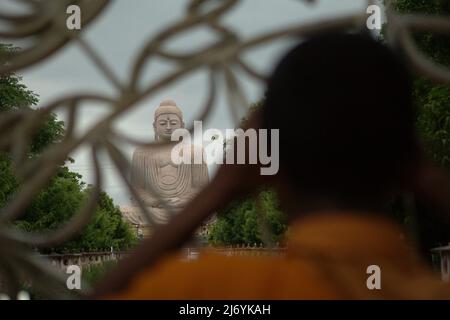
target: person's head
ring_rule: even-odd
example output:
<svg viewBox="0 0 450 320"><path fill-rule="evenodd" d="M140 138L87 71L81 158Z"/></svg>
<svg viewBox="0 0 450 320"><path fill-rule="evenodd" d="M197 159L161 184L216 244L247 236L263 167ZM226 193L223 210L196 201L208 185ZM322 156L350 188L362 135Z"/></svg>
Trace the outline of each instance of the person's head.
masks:
<svg viewBox="0 0 450 320"><path fill-rule="evenodd" d="M352 34L334 34L318 36L301 43L291 50L277 66L269 82L263 116L264 128L280 128L280 172L282 180L303 199L324 199L349 207L359 207L370 206L393 191L401 188L415 161L416 156L416 143L414 127L414 114L412 104L412 87L410 77L402 63L391 50L368 36Z"/></svg>
<svg viewBox="0 0 450 320"><path fill-rule="evenodd" d="M181 111L173 100L167 99L162 101L157 109L155 110L153 128L154 126L155 136L156 140L170 141L172 133L177 129L184 128L183 116Z"/></svg>

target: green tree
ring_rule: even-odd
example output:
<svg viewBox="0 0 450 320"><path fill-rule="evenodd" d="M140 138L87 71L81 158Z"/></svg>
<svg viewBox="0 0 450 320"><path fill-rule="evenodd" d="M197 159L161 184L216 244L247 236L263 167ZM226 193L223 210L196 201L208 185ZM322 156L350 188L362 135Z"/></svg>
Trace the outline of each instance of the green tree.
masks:
<svg viewBox="0 0 450 320"><path fill-rule="evenodd" d="M38 96L26 87L22 82L22 77L14 73L0 74L0 112L12 112L20 110L32 110L32 106L36 105L38 101ZM30 146L30 153L35 155L40 153L46 146L60 141L64 134L64 125L63 121L58 121L56 116L53 112L40 127L34 136ZM0 44L0 52L3 51L13 52L19 50L11 45ZM1 64L5 64L4 60Z"/></svg>
<svg viewBox="0 0 450 320"><path fill-rule="evenodd" d="M71 171L65 166L61 166L45 187L32 200L20 220L16 221L16 227L26 231L42 231L56 229L66 222L80 209L90 192L90 188L81 181L81 175ZM121 212L106 193L101 192L99 202L92 219L85 229L74 239L58 246L44 251L66 252L97 251L108 250L112 247L118 250L124 250L135 244L137 239L130 227L122 218ZM37 104L39 98L21 82L21 77L14 73L0 75L0 115L9 112L16 112L20 110L27 110L35 113L33 106ZM64 123L58 119L52 112L33 136L28 153L29 158L38 157L42 151L50 145L60 142L64 134ZM12 198L19 187L21 182L16 179L11 163L11 157L8 150L0 150L0 208L5 206L8 201ZM0 45L0 50L12 52L18 49L8 45Z"/></svg>
<svg viewBox="0 0 450 320"><path fill-rule="evenodd" d="M415 106L417 111L416 126L426 152L431 159L450 170L450 87L443 85L437 84L421 76L416 76L414 82L414 90L413 95ZM403 210L403 214L398 215L407 224L412 221L416 222L423 252L425 256L429 256L429 249L436 246L446 244L450 239L450 229L448 224L441 220L428 204L418 198L416 202L416 220L408 214L407 210ZM436 33L420 33L413 36L418 47L431 61L444 67L450 68L450 36ZM395 7L399 13L421 13L445 16L450 16L450 2L446 0L396 0Z"/></svg>
<svg viewBox="0 0 450 320"><path fill-rule="evenodd" d="M422 77L417 76L414 83L414 100L417 110L417 127L427 152L432 159L437 162L450 169L450 88L444 85L436 84ZM450 68L450 36L441 34L427 33L415 34L415 40L418 47L432 61L445 67ZM401 13L422 13L447 16L450 15L450 2L446 0L396 0L395 5L396 9Z"/></svg>
<svg viewBox="0 0 450 320"><path fill-rule="evenodd" d="M211 228L209 235L209 242L214 245L246 245L261 244L267 242L276 243L281 241L287 228L287 222L286 217L280 210L276 192L270 189L264 189L254 197L236 200L231 203L227 208L218 213L218 217L215 223ZM250 112L262 107L263 101L251 105ZM243 118L241 122L241 127L244 127L247 119Z"/></svg>
<svg viewBox="0 0 450 320"><path fill-rule="evenodd" d="M211 228L209 235L209 242L214 245L251 245L255 244L259 245L263 243L265 239L264 234L265 230L264 226L266 226L270 237L269 242L274 243L281 242L287 227L286 216L280 211L276 193L272 190L263 190L254 198L248 198L233 201L230 205L218 214L217 220Z"/></svg>

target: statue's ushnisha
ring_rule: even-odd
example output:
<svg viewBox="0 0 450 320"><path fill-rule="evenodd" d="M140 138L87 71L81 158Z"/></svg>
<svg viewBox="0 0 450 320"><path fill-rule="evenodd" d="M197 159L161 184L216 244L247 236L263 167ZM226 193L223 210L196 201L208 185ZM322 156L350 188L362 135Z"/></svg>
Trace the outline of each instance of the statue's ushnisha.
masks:
<svg viewBox="0 0 450 320"><path fill-rule="evenodd" d="M149 147L138 147L133 154L131 172L131 183L145 204L154 214L155 221L159 223L166 223L169 217L167 211L162 208L160 200L153 194L152 190L155 190L169 205L173 211L178 211L183 208L208 181L208 171L206 163L196 164L185 164L187 163L175 164L171 158L171 154L174 144L170 143L172 132L179 128L184 128L183 116L181 111L172 99L163 100L155 112L153 125L156 140L161 141L168 142L168 144L159 146Z"/></svg>

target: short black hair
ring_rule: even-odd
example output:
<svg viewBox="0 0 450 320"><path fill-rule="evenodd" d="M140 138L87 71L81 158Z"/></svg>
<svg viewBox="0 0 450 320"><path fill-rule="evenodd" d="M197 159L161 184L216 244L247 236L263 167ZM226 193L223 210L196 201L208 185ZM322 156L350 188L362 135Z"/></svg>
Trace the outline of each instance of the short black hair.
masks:
<svg viewBox="0 0 450 320"><path fill-rule="evenodd" d="M411 76L402 62L388 47L368 35L343 33L317 36L302 42L291 50L279 63L269 81L263 113L264 127L280 129L280 168L284 170L294 186L307 193L343 195L379 194L394 186L398 186L407 166L413 163L416 156L416 146Z"/></svg>

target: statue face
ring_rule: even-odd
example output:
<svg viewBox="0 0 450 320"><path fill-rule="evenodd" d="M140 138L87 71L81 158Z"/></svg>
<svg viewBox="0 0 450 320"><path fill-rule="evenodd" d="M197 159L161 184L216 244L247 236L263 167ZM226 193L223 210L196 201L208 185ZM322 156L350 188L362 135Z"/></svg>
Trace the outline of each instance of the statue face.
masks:
<svg viewBox="0 0 450 320"><path fill-rule="evenodd" d="M181 120L178 115L174 114L162 114L157 117L157 118L154 124L154 126L155 132L158 138L158 139L165 140L171 140L171 135L176 129L181 128L184 126L182 121Z"/></svg>

